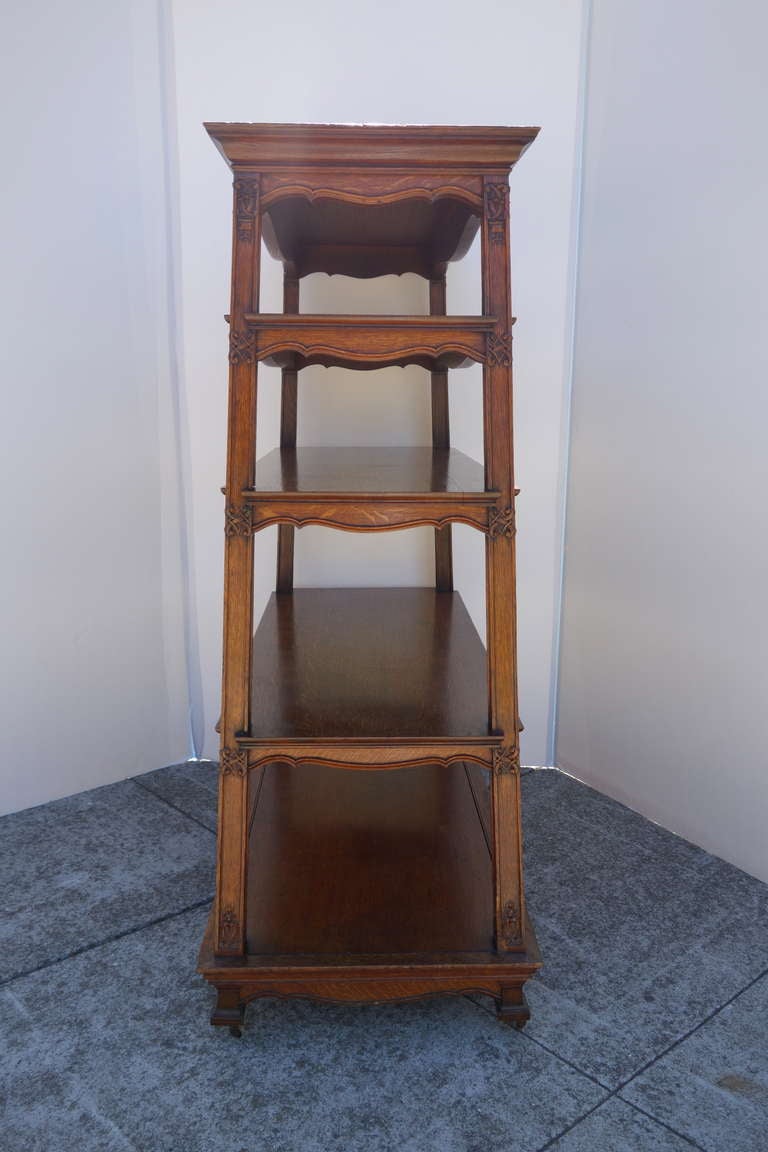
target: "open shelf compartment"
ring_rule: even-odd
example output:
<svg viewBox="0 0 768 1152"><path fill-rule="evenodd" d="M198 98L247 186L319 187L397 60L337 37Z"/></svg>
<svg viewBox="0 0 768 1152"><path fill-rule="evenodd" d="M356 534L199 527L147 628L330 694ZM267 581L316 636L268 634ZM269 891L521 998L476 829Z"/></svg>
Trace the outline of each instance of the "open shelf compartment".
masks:
<svg viewBox="0 0 768 1152"><path fill-rule="evenodd" d="M291 593L272 594L254 637L252 652L251 728L238 741L241 747L262 743L306 741L324 744L334 741L369 742L392 740L434 742L476 741L493 747L502 739L489 731L486 652L459 594L426 588L384 588L298 589Z"/></svg>

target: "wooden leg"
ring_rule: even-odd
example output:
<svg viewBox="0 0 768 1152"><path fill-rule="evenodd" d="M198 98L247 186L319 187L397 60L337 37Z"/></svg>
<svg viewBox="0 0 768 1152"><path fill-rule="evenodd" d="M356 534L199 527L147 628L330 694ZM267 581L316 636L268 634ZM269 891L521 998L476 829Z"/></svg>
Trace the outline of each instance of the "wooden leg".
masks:
<svg viewBox="0 0 768 1152"><path fill-rule="evenodd" d="M497 1016L500 1021L517 1029L522 1029L530 1018L530 1011L521 985L502 988L500 997L497 1001Z"/></svg>
<svg viewBox="0 0 768 1152"><path fill-rule="evenodd" d="M284 450L295 450L297 430L298 374L294 368L287 368L282 370L280 446ZM276 588L277 592L292 592L294 583L294 553L295 531L293 525L279 524L278 529ZM284 269L283 310L285 314L294 314L299 312L299 281L293 265L287 264Z"/></svg>
<svg viewBox="0 0 768 1152"><path fill-rule="evenodd" d="M447 371L436 371L431 373L432 443L434 448L445 449L450 447L449 400ZM435 586L437 591L453 592L452 531L450 524L441 529L435 529ZM446 285L445 274L437 272L430 280L430 315L446 315Z"/></svg>
<svg viewBox="0 0 768 1152"><path fill-rule="evenodd" d="M233 1036L241 1037L244 1022L245 1006L241 1001L239 988L218 988L216 1005L211 1016L211 1024L219 1026L227 1026Z"/></svg>

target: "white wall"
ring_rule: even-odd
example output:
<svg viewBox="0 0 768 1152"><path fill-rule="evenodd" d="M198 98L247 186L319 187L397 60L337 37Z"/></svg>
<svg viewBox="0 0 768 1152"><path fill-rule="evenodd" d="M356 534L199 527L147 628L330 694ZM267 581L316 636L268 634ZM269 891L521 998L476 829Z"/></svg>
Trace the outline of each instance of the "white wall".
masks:
<svg viewBox="0 0 768 1152"><path fill-rule="evenodd" d="M173 450L168 385L168 335L165 318L162 102L157 7L153 0L74 0L67 4L41 0L10 9L3 22L4 175L0 185L0 226L3 232L0 370L3 392L0 455L3 555L0 573L0 811L14 810L158 766L186 755L186 694L179 619L179 555L171 478L176 468L161 470L160 427L164 461Z"/></svg>
<svg viewBox="0 0 768 1152"><path fill-rule="evenodd" d="M767 7L758 0L740 0L726 7L714 0L595 0L587 115L557 755L558 765L661 823L768 881L767 784L764 720L768 698L768 613L762 610L768 582L764 498L768 483L768 275L768 231L765 216L768 158L765 147Z"/></svg>
<svg viewBox="0 0 768 1152"><path fill-rule="evenodd" d="M217 751L213 728L219 709L222 543L222 499L218 490L224 478L226 354L231 195L230 176L201 126L203 120L406 122L417 123L540 124L544 130L512 176L514 309L520 318L515 331L519 546L521 709L526 725L523 759L548 763L553 646L559 560L561 431L568 324L568 284L582 0L501 0L484 6L480 20L467 15L464 6L425 0L418 4L361 5L344 0L267 7L235 0L215 4L177 0L174 9L181 212L184 375L188 405L192 558L200 659L195 671L195 729L199 747L212 756ZM426 442L428 414L425 374L413 367L366 377L353 389L350 375L316 369L300 382L300 442ZM306 528L297 536L298 583L334 584L343 570L350 583L428 582L431 541L427 531L361 536ZM353 291L358 309L371 291L376 308L425 309L422 287L412 283L350 287L317 278L305 288L303 307L333 308L328 291L341 308L343 293ZM457 373L451 390L456 445L480 456L480 394L477 373ZM458 530L457 580L481 624L482 552L479 535ZM277 376L261 371L260 451L275 445L277 425ZM471 261L449 281L449 309L479 311L477 268ZM257 535L257 612L273 583L274 530ZM279 307L279 280L271 269L261 307Z"/></svg>

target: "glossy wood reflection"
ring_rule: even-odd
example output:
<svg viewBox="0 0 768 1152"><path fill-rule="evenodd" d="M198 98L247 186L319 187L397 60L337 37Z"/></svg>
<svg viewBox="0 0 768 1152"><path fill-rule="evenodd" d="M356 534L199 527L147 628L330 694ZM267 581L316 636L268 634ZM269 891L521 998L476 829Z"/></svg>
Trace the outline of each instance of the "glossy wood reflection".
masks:
<svg viewBox="0 0 768 1152"><path fill-rule="evenodd" d="M254 637L251 736L263 739L415 737L459 738L488 735L486 652L459 595L425 588L339 589L298 589L288 596L273 594Z"/></svg>
<svg viewBox="0 0 768 1152"><path fill-rule="evenodd" d="M293 767L276 764L266 767L250 836L247 937L249 954L375 955L384 953L491 952L493 948L491 858L462 764L378 773L357 773L312 765Z"/></svg>

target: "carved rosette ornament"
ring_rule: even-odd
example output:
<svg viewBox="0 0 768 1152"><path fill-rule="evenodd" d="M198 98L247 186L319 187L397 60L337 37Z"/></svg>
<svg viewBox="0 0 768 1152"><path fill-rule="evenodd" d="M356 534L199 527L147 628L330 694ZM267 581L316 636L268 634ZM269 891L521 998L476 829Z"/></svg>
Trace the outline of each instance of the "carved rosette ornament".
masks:
<svg viewBox="0 0 768 1152"><path fill-rule="evenodd" d="M242 778L247 775L248 767L248 753L244 750L233 749L225 747L221 750L220 757L220 770L222 775L228 775Z"/></svg>
<svg viewBox="0 0 768 1152"><path fill-rule="evenodd" d="M501 918L501 939L503 944L508 947L514 946L520 942L521 936L519 911L516 902L512 900L508 900L503 906Z"/></svg>
<svg viewBox="0 0 768 1152"><path fill-rule="evenodd" d="M249 363L255 359L256 344L255 333L248 331L241 332L236 330L230 330L229 363L233 366Z"/></svg>
<svg viewBox="0 0 768 1152"><path fill-rule="evenodd" d="M253 529L250 504L240 505L228 504L225 511L225 533L226 537L250 536Z"/></svg>
<svg viewBox="0 0 768 1152"><path fill-rule="evenodd" d="M491 243L503 243L509 208L509 190L508 183L486 183L484 200L486 217L489 227L489 235Z"/></svg>
<svg viewBox="0 0 768 1152"><path fill-rule="evenodd" d="M222 909L219 920L219 947L224 948L240 947L241 931L239 918L233 906L229 905Z"/></svg>
<svg viewBox="0 0 768 1152"><path fill-rule="evenodd" d="M236 227L238 240L242 242L251 242L255 235L255 220L258 212L259 198L259 185L257 181L239 178L234 181Z"/></svg>
<svg viewBox="0 0 768 1152"><path fill-rule="evenodd" d="M512 746L502 747L493 749L492 765L493 773L497 776L515 773L519 768L519 752L516 746Z"/></svg>
<svg viewBox="0 0 768 1152"><path fill-rule="evenodd" d="M491 510L489 521L488 531L489 537L493 540L503 537L511 539L515 534L516 530L515 521L515 511L513 506L503 508L496 508Z"/></svg>
<svg viewBox="0 0 768 1152"><path fill-rule="evenodd" d="M510 367L512 362L512 338L510 333L496 333L492 332L487 334L486 349L486 362L491 366Z"/></svg>

